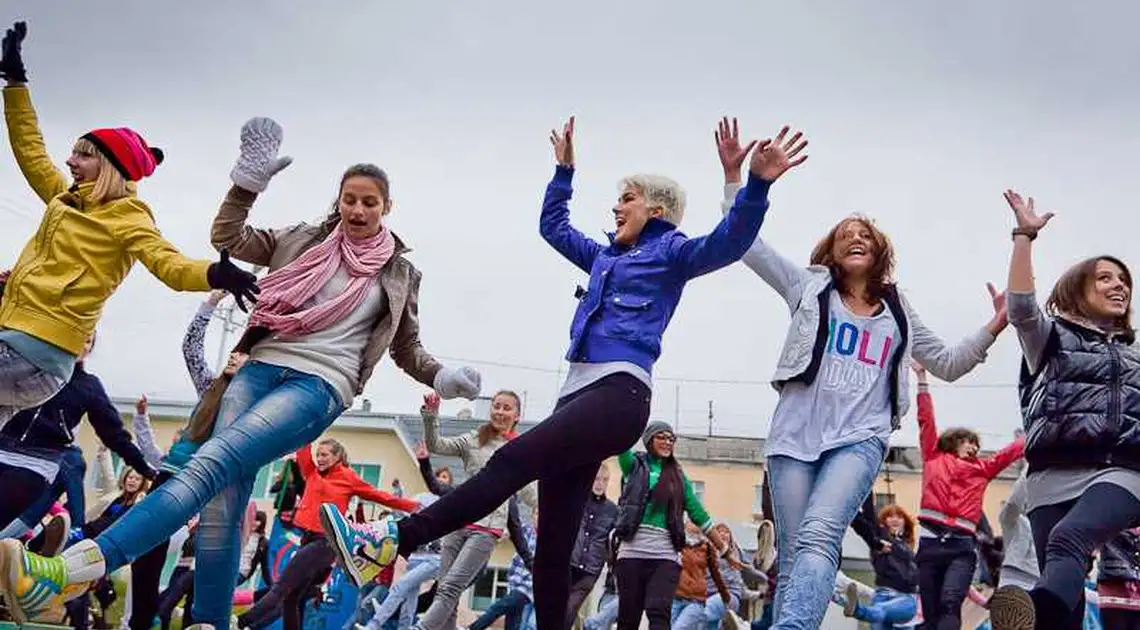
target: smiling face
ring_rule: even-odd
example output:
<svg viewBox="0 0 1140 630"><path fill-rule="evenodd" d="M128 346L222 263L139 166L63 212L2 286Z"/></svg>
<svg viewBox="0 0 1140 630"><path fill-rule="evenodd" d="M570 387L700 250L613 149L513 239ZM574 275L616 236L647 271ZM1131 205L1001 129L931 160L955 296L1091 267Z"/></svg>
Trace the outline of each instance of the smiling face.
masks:
<svg viewBox="0 0 1140 630"><path fill-rule="evenodd" d="M884 518L884 524L890 532L898 536L903 533L906 523L905 519L900 515L896 513L891 513Z"/></svg>
<svg viewBox="0 0 1140 630"><path fill-rule="evenodd" d="M660 216L663 211L659 208L651 209L647 207L645 198L641 191L630 184L626 184L619 195L617 204L613 208L616 230L614 241L622 246L631 246L636 244L641 233L650 218Z"/></svg>
<svg viewBox="0 0 1140 630"><path fill-rule="evenodd" d="M144 479L142 475L137 472L132 470L124 477L123 488L125 493L132 494L139 492L143 485Z"/></svg>
<svg viewBox="0 0 1140 630"><path fill-rule="evenodd" d="M346 178L343 182L337 204L343 231L350 239L359 240L371 238L380 232L383 220L390 208L387 191L376 178L365 175L354 175Z"/></svg>
<svg viewBox="0 0 1140 630"><path fill-rule="evenodd" d="M501 435L513 430L518 421L520 416L519 401L514 394L506 392L499 392L492 400L490 415L490 422L496 433Z"/></svg>
<svg viewBox="0 0 1140 630"><path fill-rule="evenodd" d="M97 180L103 160L102 156L97 153L97 149L88 140L80 140L74 147L72 152L66 162L74 183L78 184L88 182L93 183Z"/></svg>
<svg viewBox="0 0 1140 630"><path fill-rule="evenodd" d="M846 290L848 283L859 284L866 283L872 298L880 298L879 291L891 282L894 268L894 250L887 236L868 219L861 216L855 215L842 220L814 247L810 259L811 264L830 268L839 288Z"/></svg>
<svg viewBox="0 0 1140 630"><path fill-rule="evenodd" d="M1125 270L1113 261L1102 259L1096 261L1094 272L1087 281L1084 295L1084 299L1091 314L1102 320L1115 320L1124 316L1128 313L1131 300L1131 282Z"/></svg>
<svg viewBox="0 0 1140 630"><path fill-rule="evenodd" d="M663 431L654 435L650 444L653 454L661 458L667 458L672 456L676 439L674 434L670 431Z"/></svg>
<svg viewBox="0 0 1140 630"><path fill-rule="evenodd" d="M831 252L832 259L842 268L846 277L853 278L859 278L866 277L876 262L876 256L873 233L869 225L859 219L850 219L843 222L837 230Z"/></svg>
<svg viewBox="0 0 1140 630"><path fill-rule="evenodd" d="M334 452L333 448L328 444L320 444L317 449L315 457L317 468L319 472L325 472L334 465L339 462L340 458Z"/></svg>
<svg viewBox="0 0 1140 630"><path fill-rule="evenodd" d="M249 354L235 351L236 352L231 352L222 373L226 376L233 376L246 362L249 358Z"/></svg>
<svg viewBox="0 0 1140 630"><path fill-rule="evenodd" d="M956 452L959 458L966 459L971 459L976 458L979 448L979 443L967 439L963 439L959 441Z"/></svg>

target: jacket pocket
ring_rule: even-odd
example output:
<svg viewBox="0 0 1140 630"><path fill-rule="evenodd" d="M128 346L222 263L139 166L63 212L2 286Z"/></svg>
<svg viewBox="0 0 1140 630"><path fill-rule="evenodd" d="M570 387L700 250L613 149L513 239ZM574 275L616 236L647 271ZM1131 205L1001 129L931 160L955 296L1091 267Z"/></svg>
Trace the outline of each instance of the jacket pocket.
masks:
<svg viewBox="0 0 1140 630"><path fill-rule="evenodd" d="M612 336L626 339L635 340L652 334L654 330L652 311L653 303L652 298L643 298L626 295L618 295L608 299L612 318L607 332Z"/></svg>

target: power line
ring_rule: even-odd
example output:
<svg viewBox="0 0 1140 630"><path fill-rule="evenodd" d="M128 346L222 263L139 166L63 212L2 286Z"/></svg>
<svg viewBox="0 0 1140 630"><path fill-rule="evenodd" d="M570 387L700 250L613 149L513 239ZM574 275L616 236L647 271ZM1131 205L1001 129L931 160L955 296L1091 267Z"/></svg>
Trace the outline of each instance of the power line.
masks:
<svg viewBox="0 0 1140 630"><path fill-rule="evenodd" d="M744 386L770 386L770 380L728 379L698 378L654 376L654 381L688 384L727 385ZM546 374L561 374L565 370L495 361L442 356L436 358L456 363L461 363L528 371ZM937 388L960 389L1015 389L1019 386L1015 383L931 383Z"/></svg>

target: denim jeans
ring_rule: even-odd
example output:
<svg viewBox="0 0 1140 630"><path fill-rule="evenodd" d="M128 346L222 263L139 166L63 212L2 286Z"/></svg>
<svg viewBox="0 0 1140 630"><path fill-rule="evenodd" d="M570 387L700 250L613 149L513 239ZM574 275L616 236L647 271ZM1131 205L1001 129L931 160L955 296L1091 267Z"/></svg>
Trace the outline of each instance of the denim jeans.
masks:
<svg viewBox="0 0 1140 630"><path fill-rule="evenodd" d="M870 491L884 458L886 445L879 437L826 451L815 461L807 462L784 456L770 456L768 462L779 553L779 564L773 630L814 630L820 627L833 591L844 534Z"/></svg>
<svg viewBox="0 0 1140 630"><path fill-rule="evenodd" d="M251 360L234 376L223 397L212 437L207 440L182 470L158 488L95 539L103 553L109 573L169 538L195 514L201 513L196 542L195 621L228 628L240 557L239 524L249 500L257 473L265 464L314 440L338 417L344 408L334 388L319 377Z"/></svg>
<svg viewBox="0 0 1140 630"><path fill-rule="evenodd" d="M702 630L701 626L705 621L705 602L679 598L674 598L672 603L670 628L674 630Z"/></svg>
<svg viewBox="0 0 1140 630"><path fill-rule="evenodd" d="M739 607L739 601L738 597L734 595L730 595L730 600L727 606L718 594L714 594L709 596L705 604L704 610L705 620L707 623L708 630L719 630L722 626L724 614L729 610L736 612Z"/></svg>
<svg viewBox="0 0 1140 630"><path fill-rule="evenodd" d="M865 605L861 603L857 605L854 616L857 620L868 622L873 630L892 630L898 624L903 624L912 620L917 613L918 605L915 594L901 593L889 588L876 588L870 604Z"/></svg>
<svg viewBox="0 0 1140 630"><path fill-rule="evenodd" d="M609 630L612 625L617 621L619 606L619 602L617 594L607 593L602 595L596 614L587 617L583 624L584 630Z"/></svg>
<svg viewBox="0 0 1140 630"><path fill-rule="evenodd" d="M440 568L440 557L434 554L414 556L409 561L407 570L392 587L387 596L368 624L369 629L377 630L398 611L399 615L398 629L404 630L411 627L414 622L419 592L423 583L438 576Z"/></svg>
<svg viewBox="0 0 1140 630"><path fill-rule="evenodd" d="M357 624L365 625L372 616L373 609L372 601L387 601L391 594L391 589L387 586L374 581L366 584L358 590L357 599L354 612L348 616L341 630L353 630ZM378 624L374 627L378 629L384 624Z"/></svg>
<svg viewBox="0 0 1140 630"><path fill-rule="evenodd" d="M522 630L524 616L527 606L531 603L529 598L519 590L511 590L507 594L493 602L467 629L472 630L485 630L500 617L505 617L504 630Z"/></svg>
<svg viewBox="0 0 1140 630"><path fill-rule="evenodd" d="M0 430L21 410L39 406L53 397L65 386L67 380L46 372L35 366L4 342L0 341Z"/></svg>

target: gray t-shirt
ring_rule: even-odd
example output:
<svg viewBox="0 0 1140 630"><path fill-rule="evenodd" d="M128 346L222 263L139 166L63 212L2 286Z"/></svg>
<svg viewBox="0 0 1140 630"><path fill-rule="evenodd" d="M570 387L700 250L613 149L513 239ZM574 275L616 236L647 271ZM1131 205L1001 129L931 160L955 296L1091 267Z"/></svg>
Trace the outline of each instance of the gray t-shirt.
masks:
<svg viewBox="0 0 1140 630"><path fill-rule="evenodd" d="M1026 477L1026 514L1038 507L1063 503L1076 499L1095 483L1108 483L1119 486L1140 500L1140 472L1120 467L1100 468L1049 468L1031 473ZM1009 291L1007 295L1007 308L1010 322L1016 329L1024 357L1031 372L1036 373L1041 366L1046 345L1053 330L1054 322L1044 314L1038 305L1034 292L1021 293Z"/></svg>
<svg viewBox="0 0 1140 630"><path fill-rule="evenodd" d="M878 437L887 443L891 432L890 371L891 358L900 345L900 332L888 307L873 316L858 316L849 311L836 290L832 289L829 296L830 319L828 336L818 373L811 384L789 383L783 386L771 425L767 445L767 456L786 456L803 461L815 461L826 451Z"/></svg>

